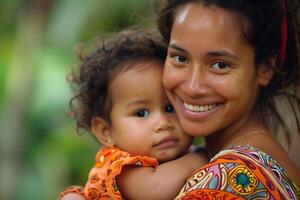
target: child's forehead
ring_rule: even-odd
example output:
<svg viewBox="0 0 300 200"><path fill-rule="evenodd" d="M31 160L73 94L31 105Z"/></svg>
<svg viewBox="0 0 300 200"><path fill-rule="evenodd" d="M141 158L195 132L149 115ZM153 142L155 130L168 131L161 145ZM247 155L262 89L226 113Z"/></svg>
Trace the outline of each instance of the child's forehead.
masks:
<svg viewBox="0 0 300 200"><path fill-rule="evenodd" d="M113 91L116 87L117 84L119 89L121 83L123 85L133 84L136 89L139 85L137 84L143 84L141 85L149 84L145 82L151 82L156 81L161 82L162 77L163 65L164 63L160 61L153 59L141 59L130 62L127 62L123 64L124 65L118 67L110 73L109 77L108 86L109 92L110 94L114 93Z"/></svg>
<svg viewBox="0 0 300 200"><path fill-rule="evenodd" d="M149 60L143 59L145 60L140 60L133 62L126 63L125 65L120 68L119 72L117 72L117 73L114 78L115 78L125 73L129 75L130 76L146 76L153 71L161 71L162 73L163 67L163 63L156 60Z"/></svg>
<svg viewBox="0 0 300 200"><path fill-rule="evenodd" d="M124 71L132 69L138 69L142 70L150 68L155 66L155 67L159 66L163 68L164 62L160 60L155 58L141 58L133 60L127 62L123 64L123 67L122 67Z"/></svg>
<svg viewBox="0 0 300 200"><path fill-rule="evenodd" d="M163 88L162 83L162 73L163 69L160 63L150 62L140 62L135 64L138 66L132 66L116 75L114 79L110 82L109 87L110 94L113 100L122 99L122 103L127 100L131 100L132 98L137 99L142 99L149 98L147 99L159 98L162 96L162 92Z"/></svg>
<svg viewBox="0 0 300 200"><path fill-rule="evenodd" d="M130 70L135 70L139 71L150 70L153 66L153 68L160 67L162 70L164 66L164 61L158 59L152 58L138 58L140 59L129 60L131 61L126 61L118 65L115 69L111 71L110 76L110 81L113 81L117 76Z"/></svg>

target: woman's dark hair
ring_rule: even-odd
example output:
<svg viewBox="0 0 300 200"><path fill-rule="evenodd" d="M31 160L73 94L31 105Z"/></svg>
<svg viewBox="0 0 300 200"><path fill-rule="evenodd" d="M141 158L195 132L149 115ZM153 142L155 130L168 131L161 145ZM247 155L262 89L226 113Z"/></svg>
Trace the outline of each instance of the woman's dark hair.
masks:
<svg viewBox="0 0 300 200"><path fill-rule="evenodd" d="M124 69L128 69L135 66L136 62L146 60L156 60L162 63L164 62L166 55L166 47L163 43L160 37L156 34L139 30L127 30L107 39L102 40L100 45L91 53L86 54L82 53L79 55L81 63L78 68L73 71L68 77L68 80L75 90L75 96L70 101L70 107L77 124L77 131L82 129L90 132L91 124L92 117L101 117L110 122L109 116L111 108L111 102L109 89L109 85L113 79L117 76L120 71Z"/></svg>
<svg viewBox="0 0 300 200"><path fill-rule="evenodd" d="M273 97L280 95L285 95L296 117L300 111L299 87L300 75L300 42L299 19L297 19L297 10L299 6L299 1L271 0L184 0L163 0L158 2L158 11L157 22L158 28L166 43L169 42L174 18L178 9L182 6L191 3L200 3L205 6L216 6L236 13L244 17L249 22L248 26L243 27L242 31L247 42L254 48L256 64L264 63L271 67L274 67L274 75L268 86L262 88L257 101L257 106L265 113L266 108L277 116L278 120L284 125L282 115L277 112ZM280 59L282 44L282 24L285 16L287 20L287 34L286 57L283 63ZM270 58L276 58L275 66L269 63ZM300 129L299 119L296 118L298 133ZM286 9L281 5L285 3Z"/></svg>

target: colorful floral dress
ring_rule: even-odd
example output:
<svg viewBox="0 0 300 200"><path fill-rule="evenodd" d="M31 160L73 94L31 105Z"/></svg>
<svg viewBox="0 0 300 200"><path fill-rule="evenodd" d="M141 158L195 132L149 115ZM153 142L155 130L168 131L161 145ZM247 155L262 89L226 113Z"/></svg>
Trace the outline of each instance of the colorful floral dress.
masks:
<svg viewBox="0 0 300 200"><path fill-rule="evenodd" d="M217 199L224 200L230 200L245 199L249 200L256 199L263 200L300 199L300 191L287 175L281 166L270 156L262 151L250 146L241 146L237 147L232 147L222 151L218 154L207 164L195 172L188 180L176 198L182 200L190 200L194 199L209 200Z"/></svg>
<svg viewBox="0 0 300 200"><path fill-rule="evenodd" d="M157 159L145 156L133 156L126 152L114 147L112 148L104 147L99 150L96 156L96 162L94 167L90 171L88 180L84 188L76 186L70 187L60 194L59 199L60 199L65 195L69 193L77 193L82 195L88 200L106 200L110 199L117 200L121 200L122 198L121 194L117 187L116 182L116 176L120 174L124 165L132 165L148 167L156 167L158 164Z"/></svg>

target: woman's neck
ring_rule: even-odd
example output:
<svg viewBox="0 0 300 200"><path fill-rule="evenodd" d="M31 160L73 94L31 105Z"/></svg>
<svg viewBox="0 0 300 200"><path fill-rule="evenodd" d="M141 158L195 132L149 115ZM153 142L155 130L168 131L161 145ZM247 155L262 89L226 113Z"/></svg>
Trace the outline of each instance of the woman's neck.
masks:
<svg viewBox="0 0 300 200"><path fill-rule="evenodd" d="M258 112L254 112L247 116L246 116L241 120L237 123L225 129L219 131L210 135L205 138L207 148L209 153L209 157L213 157L215 155L220 151L231 146L234 146L243 145L247 142L243 140L248 137L248 136L258 132L266 132L267 130L266 126L264 125L263 120L261 116Z"/></svg>

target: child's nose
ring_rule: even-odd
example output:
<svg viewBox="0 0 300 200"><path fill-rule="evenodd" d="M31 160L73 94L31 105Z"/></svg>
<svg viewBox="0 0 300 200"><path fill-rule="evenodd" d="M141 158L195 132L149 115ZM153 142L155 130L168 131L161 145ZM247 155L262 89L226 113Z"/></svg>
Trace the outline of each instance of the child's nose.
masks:
<svg viewBox="0 0 300 200"><path fill-rule="evenodd" d="M159 116L156 122L155 131L158 132L164 130L172 130L174 129L174 125L172 121L169 116L168 116L165 114L159 114Z"/></svg>

